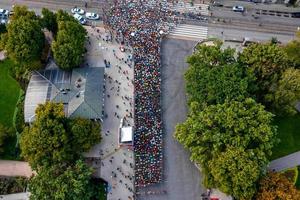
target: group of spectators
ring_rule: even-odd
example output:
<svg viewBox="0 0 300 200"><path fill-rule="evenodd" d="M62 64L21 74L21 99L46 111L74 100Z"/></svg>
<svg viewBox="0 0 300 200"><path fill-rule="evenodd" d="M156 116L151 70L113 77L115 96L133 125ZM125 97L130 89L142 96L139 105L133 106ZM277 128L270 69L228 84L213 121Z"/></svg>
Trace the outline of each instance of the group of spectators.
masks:
<svg viewBox="0 0 300 200"><path fill-rule="evenodd" d="M134 143L135 161L135 185L139 187L144 187L148 185L161 182L162 178L163 154L162 150L163 140L162 121L160 100L161 96L161 74L160 51L160 44L163 34L168 31L168 27L164 25L166 21L170 20L170 12L162 8L158 0L157 6L150 6L146 0L123 0L113 2L110 9L106 9L104 23L113 30L117 40L124 44L130 45L133 50L134 72L134 79L133 81L135 90L134 99L134 105L135 113L134 117L135 125Z"/></svg>

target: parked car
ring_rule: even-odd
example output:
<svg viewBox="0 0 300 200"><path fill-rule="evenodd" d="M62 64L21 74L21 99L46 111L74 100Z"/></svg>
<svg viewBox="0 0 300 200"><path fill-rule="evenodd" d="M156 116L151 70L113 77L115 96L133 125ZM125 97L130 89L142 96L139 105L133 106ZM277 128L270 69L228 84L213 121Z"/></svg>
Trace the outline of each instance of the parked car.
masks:
<svg viewBox="0 0 300 200"><path fill-rule="evenodd" d="M84 25L85 23L86 25L86 19L80 15L76 13L72 16L74 16L74 18L80 22L80 24Z"/></svg>
<svg viewBox="0 0 300 200"><path fill-rule="evenodd" d="M245 10L243 6L233 6L232 10L235 12L244 12Z"/></svg>
<svg viewBox="0 0 300 200"><path fill-rule="evenodd" d="M0 17L3 18L7 18L9 14L9 11L4 9L0 9Z"/></svg>
<svg viewBox="0 0 300 200"><path fill-rule="evenodd" d="M212 5L215 7L223 7L224 5L222 3L214 1Z"/></svg>
<svg viewBox="0 0 300 200"><path fill-rule="evenodd" d="M86 14L86 18L92 20L99 20L100 18L100 16L99 15L95 13L87 12Z"/></svg>
<svg viewBox="0 0 300 200"><path fill-rule="evenodd" d="M77 14L82 15L86 12L84 10L76 7L72 9L71 10L72 14Z"/></svg>

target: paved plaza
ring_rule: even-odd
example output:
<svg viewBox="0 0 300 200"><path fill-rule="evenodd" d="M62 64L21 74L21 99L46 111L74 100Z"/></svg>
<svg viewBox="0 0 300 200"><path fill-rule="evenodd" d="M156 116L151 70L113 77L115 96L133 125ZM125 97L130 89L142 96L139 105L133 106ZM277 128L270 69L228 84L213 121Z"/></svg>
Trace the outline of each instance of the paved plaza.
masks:
<svg viewBox="0 0 300 200"><path fill-rule="evenodd" d="M105 92L104 105L105 103L104 115L102 125L102 139L101 143L92 148L85 156L90 158L95 169L96 169L95 176L103 178L104 180L108 182L108 200L124 200L133 199L133 167L134 163L132 150L128 147L120 147L118 143L119 139L119 129L121 119L125 117L124 126L133 126L133 86L132 82L133 78L133 63L130 67L126 60L130 54L128 51L124 53L119 50L120 45L114 42L106 42L105 40L110 38L110 34L101 28L86 27L88 31L88 36L89 38L86 45L88 52L87 52L84 65L94 67L105 67L104 59L111 64L105 70L106 77L105 84Z"/></svg>

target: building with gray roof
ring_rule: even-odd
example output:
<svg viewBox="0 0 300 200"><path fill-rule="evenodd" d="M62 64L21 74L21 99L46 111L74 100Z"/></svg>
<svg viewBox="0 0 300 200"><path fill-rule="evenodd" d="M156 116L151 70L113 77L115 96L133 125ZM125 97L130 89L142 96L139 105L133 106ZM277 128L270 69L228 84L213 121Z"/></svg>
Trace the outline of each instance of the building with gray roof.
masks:
<svg viewBox="0 0 300 200"><path fill-rule="evenodd" d="M84 68L76 68L69 72L67 71L63 71L57 68L43 70L41 71L33 71L26 93L24 109L24 114L25 122L33 122L35 118L35 110L39 104L43 104L47 101L50 101L64 104L65 111L65 115L69 117L80 117L88 119L102 120L104 101L104 67L86 67Z"/></svg>

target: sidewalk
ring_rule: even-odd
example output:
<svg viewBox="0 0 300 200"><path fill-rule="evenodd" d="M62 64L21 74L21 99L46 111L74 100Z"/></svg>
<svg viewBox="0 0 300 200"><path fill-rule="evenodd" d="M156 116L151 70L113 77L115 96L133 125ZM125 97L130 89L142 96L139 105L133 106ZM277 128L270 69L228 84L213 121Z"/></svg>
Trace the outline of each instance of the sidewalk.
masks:
<svg viewBox="0 0 300 200"><path fill-rule="evenodd" d="M28 177L28 178L34 174L35 172L31 170L31 169L28 163L27 162L17 161L4 160L0 160L0 176L17 176Z"/></svg>
<svg viewBox="0 0 300 200"><path fill-rule="evenodd" d="M268 167L269 170L281 171L285 169L292 168L297 166L300 165L300 151L294 153L278 159L271 161Z"/></svg>

